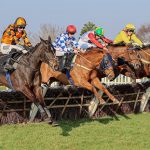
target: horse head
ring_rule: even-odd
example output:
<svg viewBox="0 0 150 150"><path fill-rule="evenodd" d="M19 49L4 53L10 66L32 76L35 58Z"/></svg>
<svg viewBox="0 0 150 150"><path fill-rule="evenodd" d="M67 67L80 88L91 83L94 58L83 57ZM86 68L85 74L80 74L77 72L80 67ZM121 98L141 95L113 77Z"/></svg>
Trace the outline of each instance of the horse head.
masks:
<svg viewBox="0 0 150 150"><path fill-rule="evenodd" d="M52 44L50 36L49 35L48 40L45 40L40 37L41 42L40 42L42 45L43 52L43 56L41 61L47 63L52 69L57 70L58 70L58 66L59 66L57 59L55 55L55 50Z"/></svg>
<svg viewBox="0 0 150 150"><path fill-rule="evenodd" d="M122 62L127 64L133 68L136 69L140 68L141 64L140 60L136 52L137 51L132 50L125 46L113 46L109 47L109 50L114 60L122 60Z"/></svg>
<svg viewBox="0 0 150 150"><path fill-rule="evenodd" d="M127 60L129 65L130 65L136 70L140 69L141 65L141 62L139 57L136 51L134 50L127 50L129 59Z"/></svg>

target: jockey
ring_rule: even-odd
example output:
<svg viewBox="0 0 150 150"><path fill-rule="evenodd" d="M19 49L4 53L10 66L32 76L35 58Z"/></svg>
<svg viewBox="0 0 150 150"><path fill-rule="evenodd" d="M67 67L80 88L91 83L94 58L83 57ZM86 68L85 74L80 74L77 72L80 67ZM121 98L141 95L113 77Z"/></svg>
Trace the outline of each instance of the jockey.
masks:
<svg viewBox="0 0 150 150"><path fill-rule="evenodd" d="M77 47L78 49L78 43L76 41L75 37L73 36L76 32L76 27L73 25L68 25L65 33L60 34L53 43L53 45L56 50L56 56L58 57L60 70L62 70L64 67L66 63L66 59L65 56L67 56L68 53L69 55L72 54L74 55L74 53L78 53Z"/></svg>
<svg viewBox="0 0 150 150"><path fill-rule="evenodd" d="M112 66L112 59L111 55L110 55L108 50L106 46L109 44L111 44L113 41L109 39L104 36L104 32L103 28L99 27L97 27L94 31L90 31L83 34L79 40L79 42L78 42L81 49L87 50L85 49L92 47L97 47L101 49L103 49L103 50L105 54L103 58L105 63L110 62Z"/></svg>
<svg viewBox="0 0 150 150"><path fill-rule="evenodd" d="M1 43L1 47L0 52L3 54L9 54L13 48L14 49L17 51L20 51L24 53L25 53L29 52L22 47L23 46L30 47L32 46L28 38L26 33L25 28L27 24L26 25L26 20L24 18L20 17L18 18L17 18L14 24L10 24L4 32L2 36ZM9 64L10 58L6 64L6 66L7 64L9 68L10 67ZM23 42L23 44L20 40L22 37Z"/></svg>
<svg viewBox="0 0 150 150"><path fill-rule="evenodd" d="M81 49L86 49L92 47L99 47L99 48L104 50L107 51L109 50L106 48L107 44L109 44L113 42L114 41L112 41L104 36L104 32L103 28L99 27L98 27L94 30L96 31L89 31L85 33L80 37L79 42L78 42Z"/></svg>
<svg viewBox="0 0 150 150"><path fill-rule="evenodd" d="M139 40L135 34L135 26L132 24L127 24L124 30L121 31L116 37L113 43L116 44L121 44L130 45L134 45L132 46L136 45L140 46L142 48L143 43Z"/></svg>

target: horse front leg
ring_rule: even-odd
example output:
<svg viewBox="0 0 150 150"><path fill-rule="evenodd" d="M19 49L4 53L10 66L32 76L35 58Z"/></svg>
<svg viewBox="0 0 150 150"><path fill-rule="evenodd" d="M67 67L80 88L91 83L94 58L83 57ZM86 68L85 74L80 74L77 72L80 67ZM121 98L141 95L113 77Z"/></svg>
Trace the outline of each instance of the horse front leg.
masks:
<svg viewBox="0 0 150 150"><path fill-rule="evenodd" d="M93 94L94 92L94 94L99 101L101 105L102 103L102 105L106 103L99 93L97 91L95 87L90 84L87 80L82 80L82 82L78 83L79 82L74 82L75 85L78 86L82 87L92 92Z"/></svg>
<svg viewBox="0 0 150 150"><path fill-rule="evenodd" d="M38 106L36 104L36 97L34 93L32 93L34 92L30 90L32 89L28 88L30 87L24 86L20 89L17 90L21 92L32 102L31 108L32 108L30 112L29 122L33 122L37 113L38 109Z"/></svg>
<svg viewBox="0 0 150 150"><path fill-rule="evenodd" d="M91 82L93 86L94 86L105 93L113 102L113 103L117 104L120 102L107 90L97 77L96 77L92 79Z"/></svg>

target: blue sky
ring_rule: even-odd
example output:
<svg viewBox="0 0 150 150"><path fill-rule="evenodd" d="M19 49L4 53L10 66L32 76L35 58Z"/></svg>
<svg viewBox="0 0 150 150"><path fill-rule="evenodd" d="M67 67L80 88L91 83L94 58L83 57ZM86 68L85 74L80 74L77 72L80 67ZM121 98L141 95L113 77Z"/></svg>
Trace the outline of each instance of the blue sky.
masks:
<svg viewBox="0 0 150 150"><path fill-rule="evenodd" d="M84 23L91 21L97 25L103 27L105 31L105 35L113 39L120 30L128 23L133 23L138 29L142 24L146 24L150 23L150 0L92 0L72 0L74 1L68 0L29 0L3 0L0 4L0 32L2 33L4 29L9 25L7 24L13 23L16 18L20 16L26 18L28 25L26 30L33 32L38 32L40 25L45 24L49 24L58 25L64 27L68 25L68 24L72 24L76 25L78 30L78 34L80 33L80 29L82 28Z"/></svg>

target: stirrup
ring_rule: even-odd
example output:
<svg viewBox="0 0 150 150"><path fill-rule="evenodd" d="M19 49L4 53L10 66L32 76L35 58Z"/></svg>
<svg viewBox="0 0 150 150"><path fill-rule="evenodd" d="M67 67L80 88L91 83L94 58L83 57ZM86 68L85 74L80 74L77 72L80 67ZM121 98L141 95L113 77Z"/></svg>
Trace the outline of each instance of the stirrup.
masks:
<svg viewBox="0 0 150 150"><path fill-rule="evenodd" d="M44 89L47 89L49 86L45 83L41 83L41 87Z"/></svg>
<svg viewBox="0 0 150 150"><path fill-rule="evenodd" d="M4 70L9 71L10 71L14 70L14 67L13 66L9 64L5 64L4 69Z"/></svg>

